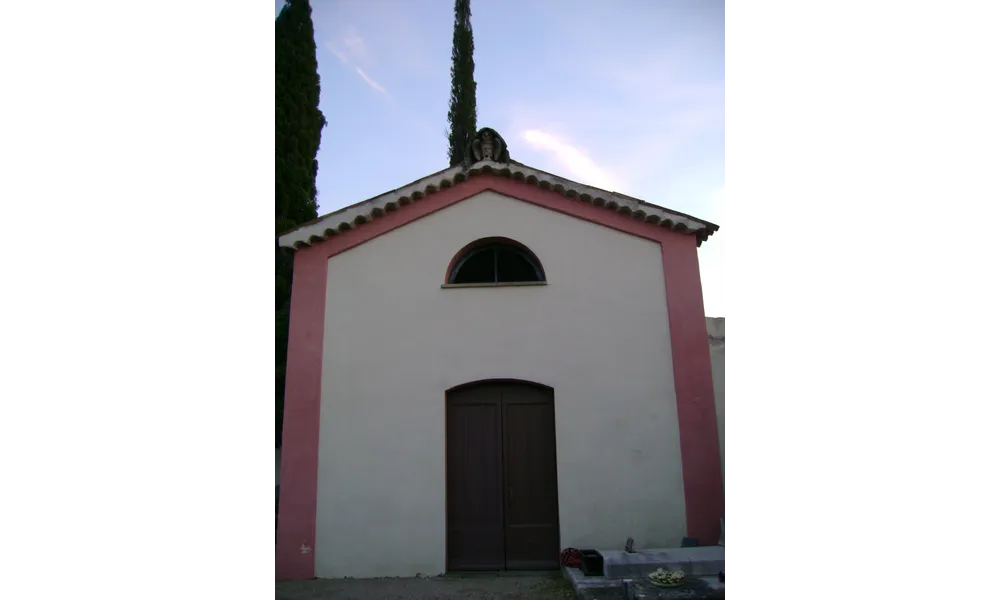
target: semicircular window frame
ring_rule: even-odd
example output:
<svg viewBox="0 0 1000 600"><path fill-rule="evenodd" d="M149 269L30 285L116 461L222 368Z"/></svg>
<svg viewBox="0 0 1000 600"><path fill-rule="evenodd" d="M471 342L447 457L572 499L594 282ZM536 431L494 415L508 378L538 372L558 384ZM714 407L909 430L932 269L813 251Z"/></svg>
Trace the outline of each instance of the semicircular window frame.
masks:
<svg viewBox="0 0 1000 600"><path fill-rule="evenodd" d="M467 245L455 255L447 271L445 284L451 286L490 286L523 285L542 285L547 283L547 278L540 260L527 246L509 238L493 237L477 240ZM484 258L492 255L492 281L484 277ZM467 272L463 275L462 270L479 266L478 275ZM523 277L527 272L532 273L531 278ZM478 259L479 264L471 262Z"/></svg>

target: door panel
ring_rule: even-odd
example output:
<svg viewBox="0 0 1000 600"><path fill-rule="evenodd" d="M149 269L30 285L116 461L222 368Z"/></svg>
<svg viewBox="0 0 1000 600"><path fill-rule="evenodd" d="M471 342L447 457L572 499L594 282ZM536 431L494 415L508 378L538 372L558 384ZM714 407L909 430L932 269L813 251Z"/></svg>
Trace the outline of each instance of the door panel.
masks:
<svg viewBox="0 0 1000 600"><path fill-rule="evenodd" d="M558 569L559 541L554 405L552 389L517 382L487 382L448 393L446 401L447 451L447 570L501 570Z"/></svg>
<svg viewBox="0 0 1000 600"><path fill-rule="evenodd" d="M522 384L508 384L502 389L505 481L506 488L505 517L506 565L508 569L557 569L559 552L558 503L556 463L554 408L551 390Z"/></svg>
<svg viewBox="0 0 1000 600"><path fill-rule="evenodd" d="M502 453L500 388L494 385L464 389L449 395L447 406L447 565L449 570L500 570L504 568L504 544L502 490Z"/></svg>

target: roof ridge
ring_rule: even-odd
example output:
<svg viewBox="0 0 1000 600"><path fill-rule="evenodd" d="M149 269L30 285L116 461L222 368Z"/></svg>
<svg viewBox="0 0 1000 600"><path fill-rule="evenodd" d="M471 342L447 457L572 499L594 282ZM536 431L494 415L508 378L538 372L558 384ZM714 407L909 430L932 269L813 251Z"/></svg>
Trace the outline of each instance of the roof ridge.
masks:
<svg viewBox="0 0 1000 600"><path fill-rule="evenodd" d="M306 247L363 225L445 188L449 188L482 174L493 174L547 190L554 190L568 199L582 201L631 216L657 227L666 227L682 233L697 235L698 246L720 228L716 224L631 197L597 188L542 171L515 161L500 163L490 160L484 160L470 167L459 165L442 170L380 195L343 208L302 224L278 237L279 246L295 248Z"/></svg>

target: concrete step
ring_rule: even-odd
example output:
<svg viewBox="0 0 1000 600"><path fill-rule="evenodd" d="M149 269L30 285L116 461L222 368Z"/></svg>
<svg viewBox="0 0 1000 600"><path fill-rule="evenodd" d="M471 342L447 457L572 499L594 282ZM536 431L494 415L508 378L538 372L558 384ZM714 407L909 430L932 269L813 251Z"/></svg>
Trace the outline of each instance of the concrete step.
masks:
<svg viewBox="0 0 1000 600"><path fill-rule="evenodd" d="M644 577L659 567L669 571L681 570L688 576L696 577L717 575L724 570L724 547L717 546L638 550L632 553L621 550L599 551L603 558L605 577L610 579L633 578Z"/></svg>
<svg viewBox="0 0 1000 600"><path fill-rule="evenodd" d="M601 576L587 576L579 569L575 568L563 567L563 577L570 582L578 599L583 600L625 600L628 593L621 578L609 578ZM714 592L713 597L724 597L724 584L718 581L717 572L711 576L699 577ZM633 599L638 600L640 596L646 597L642 594L637 595L633 586L629 586ZM624 578L627 580L640 578Z"/></svg>

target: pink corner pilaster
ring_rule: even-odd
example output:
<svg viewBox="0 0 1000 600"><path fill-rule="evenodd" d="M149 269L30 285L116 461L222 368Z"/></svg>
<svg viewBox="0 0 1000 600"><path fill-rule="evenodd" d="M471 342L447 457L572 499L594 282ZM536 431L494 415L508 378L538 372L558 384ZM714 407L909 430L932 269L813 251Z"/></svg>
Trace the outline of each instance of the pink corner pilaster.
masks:
<svg viewBox="0 0 1000 600"><path fill-rule="evenodd" d="M313 247L298 251L295 256L292 286L281 461L281 475L276 554L276 578L280 580L312 579L315 575L314 551L316 518L319 433L327 264L322 248Z"/></svg>
<svg viewBox="0 0 1000 600"><path fill-rule="evenodd" d="M678 415L688 535L699 540L700 544L715 544L721 536L721 519L724 515L724 499L720 452L709 346L697 252L696 239L668 231L661 239L668 316Z"/></svg>

